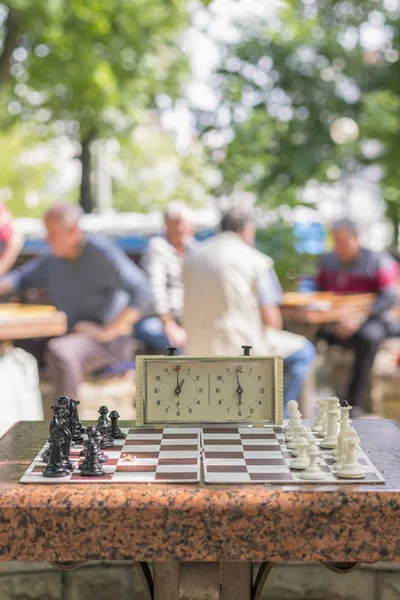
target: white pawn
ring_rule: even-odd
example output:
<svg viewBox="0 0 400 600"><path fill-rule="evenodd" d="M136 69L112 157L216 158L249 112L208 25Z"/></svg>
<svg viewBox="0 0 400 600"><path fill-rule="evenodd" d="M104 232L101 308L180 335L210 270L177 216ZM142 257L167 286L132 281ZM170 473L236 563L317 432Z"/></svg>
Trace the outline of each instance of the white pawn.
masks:
<svg viewBox="0 0 400 600"><path fill-rule="evenodd" d="M327 399L324 399L323 412L323 418L320 432L318 433L319 437L324 437L327 433L327 428L328 416L327 412L328 408L328 404Z"/></svg>
<svg viewBox="0 0 400 600"><path fill-rule="evenodd" d="M339 402L338 398L333 397L328 399L327 424L327 432L324 438L320 443L321 448L331 449L335 448L337 444L338 430L338 418L340 411L338 410Z"/></svg>
<svg viewBox="0 0 400 600"><path fill-rule="evenodd" d="M285 430L285 440L290 441L294 436L294 428L295 424L299 419L301 422L301 414L298 408L298 403L294 400L290 400L287 405L289 416L289 421Z"/></svg>
<svg viewBox="0 0 400 600"><path fill-rule="evenodd" d="M291 451L292 456L297 456L298 454L298 445L301 437L304 437L307 431L305 427L301 424L296 426L296 437L292 440L292 444Z"/></svg>
<svg viewBox="0 0 400 600"><path fill-rule="evenodd" d="M356 432L354 431L347 431L343 434L345 439L346 453L343 466L336 472L339 477L351 479L356 478L364 478L366 473L358 461L358 456L357 445L360 441Z"/></svg>
<svg viewBox="0 0 400 600"><path fill-rule="evenodd" d="M319 455L319 451L315 443L309 447L308 451L308 455L310 463L308 467L300 474L300 477L304 479L314 481L312 480L318 481L326 478L327 473L321 470L317 463L317 460Z"/></svg>
<svg viewBox="0 0 400 600"><path fill-rule="evenodd" d="M342 433L351 429L352 429L351 424L352 422L349 417L349 413L352 407L348 405L346 406L340 406L340 411L341 417L339 421L340 426L340 430L338 436L338 440L336 448L332 452L332 457L335 462L339 460L340 456L344 454L343 447L344 443Z"/></svg>
<svg viewBox="0 0 400 600"><path fill-rule="evenodd" d="M310 460L307 451L309 447L309 443L305 437L300 437L298 444L298 456L291 461L290 465L290 469L303 470L307 468L310 464Z"/></svg>
<svg viewBox="0 0 400 600"><path fill-rule="evenodd" d="M325 400L323 399L318 399L316 402L318 406L318 410L317 417L314 423L311 428L312 431L318 433L320 432L322 428L322 424L324 419L325 413L324 409L325 405Z"/></svg>

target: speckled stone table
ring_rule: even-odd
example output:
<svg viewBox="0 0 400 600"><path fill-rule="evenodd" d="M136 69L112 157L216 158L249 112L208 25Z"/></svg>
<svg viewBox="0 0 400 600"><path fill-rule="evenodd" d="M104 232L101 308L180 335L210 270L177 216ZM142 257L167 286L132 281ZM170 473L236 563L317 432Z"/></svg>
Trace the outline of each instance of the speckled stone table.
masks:
<svg viewBox="0 0 400 600"><path fill-rule="evenodd" d="M386 485L273 485L137 484L84 484L22 485L19 479L47 437L48 423L18 423L0 442L0 560L45 560L64 568L74 567L85 561L103 559L135 561L141 571L148 599L165 600L195 599L226 600L258 600L269 569L277 561L320 561L337 571L348 571L362 562L400 561L400 430L396 422L379 420L362 420L354 422L363 447L386 478ZM252 565L255 561L264 563L252 585ZM146 562L154 562L154 586Z"/></svg>

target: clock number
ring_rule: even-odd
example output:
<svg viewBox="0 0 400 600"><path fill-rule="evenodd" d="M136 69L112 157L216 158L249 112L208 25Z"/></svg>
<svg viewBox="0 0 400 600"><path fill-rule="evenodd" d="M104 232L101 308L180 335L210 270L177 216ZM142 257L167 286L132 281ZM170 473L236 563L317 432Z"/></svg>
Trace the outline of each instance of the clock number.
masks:
<svg viewBox="0 0 400 600"><path fill-rule="evenodd" d="M200 376L198 375L196 375L196 380L197 382L200 378Z"/></svg>
<svg viewBox="0 0 400 600"><path fill-rule="evenodd" d="M227 412L230 413L230 408L227 408Z"/></svg>
<svg viewBox="0 0 400 600"><path fill-rule="evenodd" d="M217 376L217 380L222 381L222 376Z"/></svg>
<svg viewBox="0 0 400 600"><path fill-rule="evenodd" d="M260 393L264 393L264 388L260 388Z"/></svg>
<svg viewBox="0 0 400 600"><path fill-rule="evenodd" d="M262 401L261 400L257 402L259 403L257 404L262 405Z"/></svg>
<svg viewBox="0 0 400 600"><path fill-rule="evenodd" d="M160 400L157 400L156 404L159 406L160 404Z"/></svg>
<svg viewBox="0 0 400 600"><path fill-rule="evenodd" d="M177 412L177 417L180 417L180 412Z"/></svg>
<svg viewBox="0 0 400 600"><path fill-rule="evenodd" d="M203 388L199 388L198 391L200 393L204 392L203 391Z"/></svg>
<svg viewBox="0 0 400 600"><path fill-rule="evenodd" d="M154 393L158 393L159 389L158 388L154 388Z"/></svg>
<svg viewBox="0 0 400 600"><path fill-rule="evenodd" d="M156 381L160 381L161 379L161 377L159 376L157 376L155 377Z"/></svg>
<svg viewBox="0 0 400 600"><path fill-rule="evenodd" d="M167 408L166 408L165 411L167 414L169 409Z"/></svg>
<svg viewBox="0 0 400 600"><path fill-rule="evenodd" d="M238 365L237 367L237 371L240 372L242 372L242 365Z"/></svg>
<svg viewBox="0 0 400 600"><path fill-rule="evenodd" d="M188 411L191 415L192 412L192 409L190 408L189 407Z"/></svg>
<svg viewBox="0 0 400 600"><path fill-rule="evenodd" d="M238 414L239 417L243 416L242 415L241 411L239 411Z"/></svg>
<svg viewBox="0 0 400 600"><path fill-rule="evenodd" d="M188 367L187 373L189 374L191 369L189 368Z"/></svg>
<svg viewBox="0 0 400 600"><path fill-rule="evenodd" d="M259 375L257 378L258 382L259 381L261 380L261 376Z"/></svg>
<svg viewBox="0 0 400 600"><path fill-rule="evenodd" d="M253 414L254 412L255 411L251 408L249 412L251 413L249 414Z"/></svg>
<svg viewBox="0 0 400 600"><path fill-rule="evenodd" d="M164 368L164 373L168 373L169 371L169 369L168 368Z"/></svg>
<svg viewBox="0 0 400 600"><path fill-rule="evenodd" d="M218 405L222 405L222 400L218 400Z"/></svg>
<svg viewBox="0 0 400 600"><path fill-rule="evenodd" d="M231 371L231 369L230 368L226 368L226 373L228 373L228 375Z"/></svg>
<svg viewBox="0 0 400 600"><path fill-rule="evenodd" d="M220 388L216 388L216 392L219 393L220 392Z"/></svg>
<svg viewBox="0 0 400 600"><path fill-rule="evenodd" d="M200 404L200 400L197 400L196 404Z"/></svg>

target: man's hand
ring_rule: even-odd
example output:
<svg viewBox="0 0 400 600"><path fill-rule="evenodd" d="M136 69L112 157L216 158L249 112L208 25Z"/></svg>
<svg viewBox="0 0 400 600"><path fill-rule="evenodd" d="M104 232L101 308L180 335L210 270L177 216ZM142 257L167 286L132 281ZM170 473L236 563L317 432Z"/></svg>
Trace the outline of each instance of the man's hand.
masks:
<svg viewBox="0 0 400 600"><path fill-rule="evenodd" d="M337 323L335 327L334 332L337 337L341 339L348 339L357 332L360 327L361 323L360 316L355 314L351 314L345 317L344 317Z"/></svg>
<svg viewBox="0 0 400 600"><path fill-rule="evenodd" d="M169 341L170 345L174 346L178 348L184 348L186 345L187 338L185 330L174 321L171 320L164 324L164 329L165 333Z"/></svg>
<svg viewBox="0 0 400 600"><path fill-rule="evenodd" d="M118 334L116 335L105 327L89 321L79 321L75 326L73 330L74 332L83 334L101 343L107 343L113 340Z"/></svg>

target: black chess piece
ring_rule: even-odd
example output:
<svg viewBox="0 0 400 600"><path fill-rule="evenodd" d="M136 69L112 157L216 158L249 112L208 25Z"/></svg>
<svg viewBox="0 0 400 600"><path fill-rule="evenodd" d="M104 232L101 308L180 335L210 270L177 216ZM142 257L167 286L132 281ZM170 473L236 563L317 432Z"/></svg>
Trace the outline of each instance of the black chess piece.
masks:
<svg viewBox="0 0 400 600"><path fill-rule="evenodd" d="M109 416L111 421L111 425L110 434L111 435L113 439L124 439L126 438L126 434L122 432L117 423L120 416L116 410L114 410L110 412Z"/></svg>
<svg viewBox="0 0 400 600"><path fill-rule="evenodd" d="M90 426L86 429L87 439L84 443L84 448L81 450L80 455L82 457L86 457L87 453L87 449L89 444L90 439L92 438L94 434L97 430L95 426Z"/></svg>
<svg viewBox="0 0 400 600"><path fill-rule="evenodd" d="M347 407L349 406L349 402L346 400L341 400L340 402L340 406L343 407Z"/></svg>
<svg viewBox="0 0 400 600"><path fill-rule="evenodd" d="M73 401L75 404L74 408L76 417L75 415L75 417L78 425L78 427L81 433L85 433L86 429L86 428L80 420L79 417L78 411L78 407L80 403L80 401L78 400L71 399L71 405Z"/></svg>
<svg viewBox="0 0 400 600"><path fill-rule="evenodd" d="M101 465L98 460L98 449L96 441L92 437L89 443L87 456L85 460L82 464L80 470L81 475L87 477L103 475L104 473L103 467Z"/></svg>
<svg viewBox="0 0 400 600"><path fill-rule="evenodd" d="M100 431L96 430L92 437L95 441L98 447L98 459L99 463L104 463L108 461L109 457L105 455L101 448L102 435L101 435Z"/></svg>
<svg viewBox="0 0 400 600"><path fill-rule="evenodd" d="M110 427L109 422L107 416L108 412L108 408L105 406L101 406L98 411L100 415L97 422L97 428L100 432L103 437L101 444L101 448L108 448L114 446L114 438L111 437L110 432Z"/></svg>
<svg viewBox="0 0 400 600"><path fill-rule="evenodd" d="M61 435L56 435L56 432L49 437L50 449L50 453L48 463L42 474L44 477L53 478L58 478L67 476L69 474L69 470L64 466L62 458L62 446L63 440Z"/></svg>
<svg viewBox="0 0 400 600"><path fill-rule="evenodd" d="M53 406L54 415L50 425L50 431L51 435L61 436L62 440L61 450L62 452L62 463L70 472L73 468L73 465L69 458L70 451L72 440L72 434L65 421L65 409L62 404L57 404Z"/></svg>
<svg viewBox="0 0 400 600"><path fill-rule="evenodd" d="M84 438L82 434L78 415L78 411L77 406L80 402L70 399L70 424L71 428L72 440L77 443L82 444L84 440Z"/></svg>

